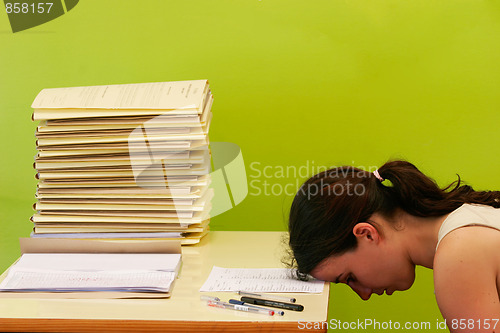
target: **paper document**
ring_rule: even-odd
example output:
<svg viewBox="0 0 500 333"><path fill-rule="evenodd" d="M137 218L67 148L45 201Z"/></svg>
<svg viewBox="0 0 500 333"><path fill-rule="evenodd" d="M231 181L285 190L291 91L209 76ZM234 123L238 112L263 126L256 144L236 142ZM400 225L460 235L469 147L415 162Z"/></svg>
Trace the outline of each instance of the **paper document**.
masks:
<svg viewBox="0 0 500 333"><path fill-rule="evenodd" d="M203 101L203 96L207 94L208 84L207 80L195 80L193 81L159 82L151 83L125 84L79 87L59 88L43 89L37 96L32 105L33 108L51 108L56 109L60 108L107 109L111 109L117 114L122 116L121 109L187 109L200 107ZM106 113L101 116L107 116Z"/></svg>
<svg viewBox="0 0 500 333"><path fill-rule="evenodd" d="M27 253L22 255L20 259L14 267L21 269L61 270L59 271L80 270L104 271L119 270L123 271L144 270L175 271L180 261L180 254L171 254L149 253L145 254L127 253L89 253Z"/></svg>
<svg viewBox="0 0 500 333"><path fill-rule="evenodd" d="M214 266L208 278L201 288L200 292L231 291L268 292L287 292L320 293L323 291L324 281L315 280L311 281L302 281L294 279L291 275L291 270L284 268L265 268L257 269L235 268L225 268Z"/></svg>
<svg viewBox="0 0 500 333"><path fill-rule="evenodd" d="M113 291L122 292L126 291L135 292L169 292L171 284L175 278L175 272L143 271L99 271L95 272L89 271L65 271L33 270L13 269L8 276L0 285L0 291L17 291L34 292L41 291L64 292L93 291Z"/></svg>
<svg viewBox="0 0 500 333"><path fill-rule="evenodd" d="M181 254L162 254L156 253L140 254L116 253L111 254L95 253L88 254L74 253L29 253L23 254L18 262L9 269L7 276L0 284L0 291L33 292L37 291L60 292L93 291L149 292L168 292L178 272L181 260Z"/></svg>
<svg viewBox="0 0 500 333"><path fill-rule="evenodd" d="M31 238L51 238L92 239L119 239L123 238L127 239L144 238L182 238L182 232L136 232L138 233L130 232L118 232L114 233L110 232L109 233L105 232L99 233L100 232L88 233L83 232L79 233L52 233L40 234L32 232L30 235Z"/></svg>

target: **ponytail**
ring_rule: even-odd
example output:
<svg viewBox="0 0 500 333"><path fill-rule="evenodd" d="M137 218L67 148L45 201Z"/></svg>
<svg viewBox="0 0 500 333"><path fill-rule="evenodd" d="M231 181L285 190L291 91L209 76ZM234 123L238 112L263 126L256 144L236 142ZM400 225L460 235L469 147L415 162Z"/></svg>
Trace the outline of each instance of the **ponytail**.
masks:
<svg viewBox="0 0 500 333"><path fill-rule="evenodd" d="M400 209L414 216L425 217L441 216L450 213L465 203L488 205L500 209L500 191L475 191L472 187L462 184L461 178L444 188L440 188L435 181L423 174L411 163L404 161L390 161L380 167L375 174L349 166L345 166L324 171L310 178L301 186L292 203L289 219L289 245L292 254L287 262L290 267L298 268L298 277L303 278L323 260L332 255L339 255L357 247L357 241L352 232L354 226L358 223L367 221L375 213L380 213L390 219ZM389 185L380 179L391 181Z"/></svg>
<svg viewBox="0 0 500 333"><path fill-rule="evenodd" d="M423 217L439 216L447 214L458 208L465 203L489 205L499 209L500 205L500 191L475 191L470 185L463 185L459 175L457 180L446 187L442 189L433 180L422 173L411 163L404 161L392 161L386 163L378 170L381 177L390 181L393 186L386 186L387 193L397 206L411 215Z"/></svg>

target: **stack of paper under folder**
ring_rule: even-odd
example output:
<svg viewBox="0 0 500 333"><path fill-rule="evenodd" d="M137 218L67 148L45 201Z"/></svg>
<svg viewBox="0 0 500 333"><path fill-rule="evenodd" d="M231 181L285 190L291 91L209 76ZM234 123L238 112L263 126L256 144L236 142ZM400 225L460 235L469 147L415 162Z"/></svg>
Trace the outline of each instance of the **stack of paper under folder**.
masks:
<svg viewBox="0 0 500 333"><path fill-rule="evenodd" d="M182 262L180 242L165 240L122 240L118 241L77 239L56 239L20 238L20 247L22 255L5 273L0 275L0 298L124 298L166 298L170 296Z"/></svg>
<svg viewBox="0 0 500 333"><path fill-rule="evenodd" d="M208 136L213 98L206 80L47 89L40 91L33 104L33 120L41 120L36 132L38 153L34 163L39 181L36 196L35 213L32 218L34 225L33 237L66 238L181 238L184 245L198 242L208 230L210 204L212 192L209 188L210 153L208 147Z"/></svg>

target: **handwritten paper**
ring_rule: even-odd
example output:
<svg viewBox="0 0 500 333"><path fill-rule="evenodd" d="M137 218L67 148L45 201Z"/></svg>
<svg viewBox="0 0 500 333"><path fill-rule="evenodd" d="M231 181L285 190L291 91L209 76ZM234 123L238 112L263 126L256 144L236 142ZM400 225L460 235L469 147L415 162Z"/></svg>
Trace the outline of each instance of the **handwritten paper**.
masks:
<svg viewBox="0 0 500 333"><path fill-rule="evenodd" d="M99 271L95 272L87 271L57 271L13 269L5 280L0 285L0 291L22 291L27 292L40 291L63 292L92 291L117 291L122 292L126 291L137 292L168 292L171 284L175 278L175 272L165 272L151 271L147 272L129 271Z"/></svg>
<svg viewBox="0 0 500 333"><path fill-rule="evenodd" d="M146 253L148 254L128 253L28 253L22 255L18 262L13 266L19 269L37 270L82 271L88 271L141 270L175 271L180 263L181 258L181 254Z"/></svg>
<svg viewBox="0 0 500 333"><path fill-rule="evenodd" d="M235 268L225 268L214 266L208 278L201 288L199 292L232 291L267 292L286 292L309 293L322 293L325 282L319 280L307 281L301 281L293 278L290 269L282 268L265 268L257 269Z"/></svg>
<svg viewBox="0 0 500 333"><path fill-rule="evenodd" d="M7 276L0 284L0 291L35 292L62 292L95 291L154 292L168 292L178 272L181 260L181 254L127 254L123 253L117 254L94 253L88 254L50 253L46 254L38 253L23 254L19 261L9 269Z"/></svg>

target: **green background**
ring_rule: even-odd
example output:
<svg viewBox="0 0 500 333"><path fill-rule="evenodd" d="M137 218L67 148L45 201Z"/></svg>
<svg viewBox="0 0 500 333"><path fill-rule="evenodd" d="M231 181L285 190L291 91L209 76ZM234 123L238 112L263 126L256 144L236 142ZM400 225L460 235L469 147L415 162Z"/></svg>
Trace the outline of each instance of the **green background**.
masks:
<svg viewBox="0 0 500 333"><path fill-rule="evenodd" d="M12 33L6 13L0 13L0 231L0 270L6 269L19 255L18 237L29 236L36 183L32 166L36 147L30 105L42 88L199 79L209 79L215 98L210 141L230 141L241 146L250 181L254 181L248 197L234 209L214 218L211 223L212 230L285 230L287 212L293 195L278 192L281 186L305 180L305 174L298 177L276 173L280 167L299 167L310 166L349 164L368 168L379 166L389 159L402 158L409 160L443 185L453 181L457 172L477 189L500 189L500 163L498 126L500 122L500 3L496 1L394 1L190 0L146 0L142 1L84 0L68 13L50 22L22 32ZM412 290L363 302L346 286L332 286L329 319L348 320L369 318L380 321L430 321L435 332L435 321L441 318L434 298L431 270L417 269L417 281ZM275 194L265 195L263 181L274 186ZM269 177L257 174L267 166Z"/></svg>

